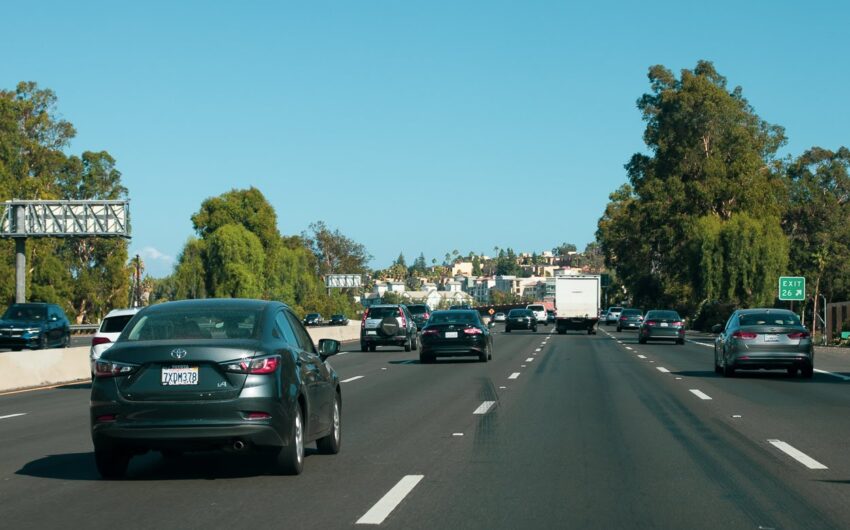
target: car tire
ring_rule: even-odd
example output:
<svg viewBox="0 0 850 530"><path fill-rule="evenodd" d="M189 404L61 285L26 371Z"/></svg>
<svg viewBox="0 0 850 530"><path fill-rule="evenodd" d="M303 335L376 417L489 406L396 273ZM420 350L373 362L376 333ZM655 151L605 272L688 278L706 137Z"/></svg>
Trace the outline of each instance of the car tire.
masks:
<svg viewBox="0 0 850 530"><path fill-rule="evenodd" d="M12 347L11 350L14 351L22 351L23 348L21 347Z"/></svg>
<svg viewBox="0 0 850 530"><path fill-rule="evenodd" d="M813 366L805 366L801 368L801 374L803 378L807 379L811 379L813 378L814 370Z"/></svg>
<svg viewBox="0 0 850 530"><path fill-rule="evenodd" d="M413 351L417 351L419 348L419 340L418 335L415 334L413 338L412 349Z"/></svg>
<svg viewBox="0 0 850 530"><path fill-rule="evenodd" d="M408 352L412 351L412 338L408 337L405 343L404 344L404 352Z"/></svg>
<svg viewBox="0 0 850 530"><path fill-rule="evenodd" d="M369 351L371 352L375 352L377 347L376 345L369 345Z"/></svg>
<svg viewBox="0 0 850 530"><path fill-rule="evenodd" d="M68 348L70 345L70 333L69 333L64 336L63 341L61 347L64 348Z"/></svg>
<svg viewBox="0 0 850 530"><path fill-rule="evenodd" d="M535 334L537 331L537 326L533 326L535 327L532 327L532 330Z"/></svg>
<svg viewBox="0 0 850 530"><path fill-rule="evenodd" d="M368 350L368 346L366 343L362 342L360 344L360 350L363 352L367 352Z"/></svg>
<svg viewBox="0 0 850 530"><path fill-rule="evenodd" d="M639 337L638 341L640 345L641 344L646 344L647 340L647 339L643 337Z"/></svg>
<svg viewBox="0 0 850 530"><path fill-rule="evenodd" d="M316 445L319 452L323 454L337 454L341 446L341 405L338 393L334 399L334 403L331 420L332 430L327 436L320 438L316 441Z"/></svg>
<svg viewBox="0 0 850 530"><path fill-rule="evenodd" d="M118 447L99 447L95 446L95 459L97 469L102 478L109 480L115 480L124 478L131 456L129 452Z"/></svg>
<svg viewBox="0 0 850 530"><path fill-rule="evenodd" d="M791 366L786 369L786 372L788 376L792 378L796 376L799 369L795 366Z"/></svg>
<svg viewBox="0 0 850 530"><path fill-rule="evenodd" d="M725 377L730 378L735 376L735 370L734 366L732 366L727 362L723 364L722 371L722 375Z"/></svg>
<svg viewBox="0 0 850 530"><path fill-rule="evenodd" d="M42 333L39 340L37 349L42 350L47 349L48 347L48 342L46 334Z"/></svg>
<svg viewBox="0 0 850 530"><path fill-rule="evenodd" d="M593 330L592 329L588 329L587 332L588 336L589 335L593 334Z"/></svg>
<svg viewBox="0 0 850 530"><path fill-rule="evenodd" d="M511 332L511 328L507 327L505 329L505 333L509 333Z"/></svg>
<svg viewBox="0 0 850 530"><path fill-rule="evenodd" d="M566 332L566 330L562 329L558 329L557 331L559 335L564 335Z"/></svg>
<svg viewBox="0 0 850 530"><path fill-rule="evenodd" d="M488 348L488 359L491 360L492 360L493 356L492 355L492 347Z"/></svg>
<svg viewBox="0 0 850 530"><path fill-rule="evenodd" d="M618 326L616 330L618 332L622 332L622 329Z"/></svg>
<svg viewBox="0 0 850 530"><path fill-rule="evenodd" d="M276 462L278 470L281 474L292 475L297 475L301 473L303 469L304 451L304 433L302 417L300 406L296 404L290 428L290 444L281 448L276 456Z"/></svg>
<svg viewBox="0 0 850 530"><path fill-rule="evenodd" d="M430 364L434 362L434 358L430 356L423 353L420 353L419 357L420 363L421 364Z"/></svg>
<svg viewBox="0 0 850 530"><path fill-rule="evenodd" d="M677 339L676 342L677 345L683 345L685 344L685 340L683 339Z"/></svg>
<svg viewBox="0 0 850 530"><path fill-rule="evenodd" d="M384 337L393 337L397 334L399 330L399 326L398 322L395 317L388 316L383 319L380 323L377 330L379 335L381 335Z"/></svg>

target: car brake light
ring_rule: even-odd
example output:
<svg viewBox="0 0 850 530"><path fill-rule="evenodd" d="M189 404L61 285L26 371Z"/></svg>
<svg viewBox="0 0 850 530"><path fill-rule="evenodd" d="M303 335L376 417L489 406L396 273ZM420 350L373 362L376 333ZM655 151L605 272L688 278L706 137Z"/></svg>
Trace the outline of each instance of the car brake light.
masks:
<svg viewBox="0 0 850 530"><path fill-rule="evenodd" d="M423 336L428 335L439 335L439 331L435 329L424 329L422 333Z"/></svg>
<svg viewBox="0 0 850 530"><path fill-rule="evenodd" d="M100 378L122 376L128 375L135 371L139 366L135 365L104 360L100 360L95 363L95 377L102 377Z"/></svg>
<svg viewBox="0 0 850 530"><path fill-rule="evenodd" d="M280 361L280 357L275 356L256 359L252 359L226 364L225 367L227 371L255 375L269 374L275 372Z"/></svg>
<svg viewBox="0 0 850 530"><path fill-rule="evenodd" d="M406 328L407 327L407 323L406 318L404 312L400 307L399 309L399 314L402 320L402 322L401 324L403 328Z"/></svg>
<svg viewBox="0 0 850 530"><path fill-rule="evenodd" d="M423 314L423 318L427 320L428 319L430 318L430 314L426 312L426 313Z"/></svg>
<svg viewBox="0 0 850 530"><path fill-rule="evenodd" d="M101 415L96 417L96 421L99 422L115 422L117 419L117 415L113 414L107 414L105 415Z"/></svg>
<svg viewBox="0 0 850 530"><path fill-rule="evenodd" d="M464 333L468 335L479 335L483 333L481 329L474 327L464 328Z"/></svg>
<svg viewBox="0 0 850 530"><path fill-rule="evenodd" d="M368 308L365 312L364 310L363 316L361 322L361 329L365 328L367 318L368 314Z"/></svg>
<svg viewBox="0 0 850 530"><path fill-rule="evenodd" d="M676 321L672 322L673 327L674 326L679 327L683 326L683 322L681 321Z"/></svg>
<svg viewBox="0 0 850 530"><path fill-rule="evenodd" d="M809 333L805 331L800 331L802 332L796 332L788 334L788 338L793 339L805 339L810 337Z"/></svg>
<svg viewBox="0 0 850 530"><path fill-rule="evenodd" d="M623 316L621 316L620 319L620 321L626 321L627 319L627 317Z"/></svg>
<svg viewBox="0 0 850 530"><path fill-rule="evenodd" d="M658 324L654 321L647 321L644 323L648 326L652 327L657 325Z"/></svg>
<svg viewBox="0 0 850 530"><path fill-rule="evenodd" d="M733 338L744 340L752 340L757 337L757 333L753 332L736 331L732 335Z"/></svg>
<svg viewBox="0 0 850 530"><path fill-rule="evenodd" d="M109 338L100 336L96 336L92 338L92 342L91 345L94 346L101 345L99 344L111 343L111 341Z"/></svg>
<svg viewBox="0 0 850 530"><path fill-rule="evenodd" d="M263 412L247 412L246 416L248 420L264 420L271 419L271 415L267 413Z"/></svg>

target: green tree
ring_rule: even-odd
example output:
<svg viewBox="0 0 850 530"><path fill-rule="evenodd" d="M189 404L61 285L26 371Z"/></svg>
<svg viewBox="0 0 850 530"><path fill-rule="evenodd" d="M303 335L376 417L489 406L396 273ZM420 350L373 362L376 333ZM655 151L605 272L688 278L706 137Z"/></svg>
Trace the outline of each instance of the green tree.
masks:
<svg viewBox="0 0 850 530"><path fill-rule="evenodd" d="M263 296L264 290L265 254L260 239L243 225L234 223L221 226L206 238L207 252L208 290L213 297L259 298Z"/></svg>
<svg viewBox="0 0 850 530"><path fill-rule="evenodd" d="M365 247L342 234L338 229L331 231L322 220L310 224L308 232L301 235L316 257L319 275L323 276L329 274L364 274L368 272L368 263L372 256L367 252Z"/></svg>

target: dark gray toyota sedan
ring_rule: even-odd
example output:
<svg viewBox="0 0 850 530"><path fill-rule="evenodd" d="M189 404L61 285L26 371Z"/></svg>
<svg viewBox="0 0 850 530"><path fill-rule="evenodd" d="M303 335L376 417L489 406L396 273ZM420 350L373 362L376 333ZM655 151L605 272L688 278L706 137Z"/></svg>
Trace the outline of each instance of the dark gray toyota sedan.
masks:
<svg viewBox="0 0 850 530"><path fill-rule="evenodd" d="M91 432L98 471L105 478L122 478L132 456L152 450L171 455L193 450L253 450L266 453L279 472L298 475L303 468L304 444L315 440L320 453L333 454L340 450L341 391L337 375L325 361L340 349L337 341L321 340L317 351L306 330L287 305L277 302L237 299L214 299L171 302L142 309L127 325L114 346L96 362L90 405Z"/></svg>

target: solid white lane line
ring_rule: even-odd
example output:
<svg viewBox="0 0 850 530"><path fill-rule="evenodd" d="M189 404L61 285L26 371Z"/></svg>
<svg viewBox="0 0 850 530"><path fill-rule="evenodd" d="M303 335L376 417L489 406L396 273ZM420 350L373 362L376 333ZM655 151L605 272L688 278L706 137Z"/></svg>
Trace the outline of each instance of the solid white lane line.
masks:
<svg viewBox="0 0 850 530"><path fill-rule="evenodd" d="M844 381L850 381L850 377L849 377L839 374L827 371L818 369L814 369L815 372L822 374L827 375L838 378Z"/></svg>
<svg viewBox="0 0 850 530"><path fill-rule="evenodd" d="M12 414L8 415L0 416L0 420L5 419L23 416L27 414L28 413L15 413L17 414Z"/></svg>
<svg viewBox="0 0 850 530"><path fill-rule="evenodd" d="M638 357L642 359L646 359L646 356L640 354L636 356L638 356Z"/></svg>
<svg viewBox="0 0 850 530"><path fill-rule="evenodd" d="M519 377L520 373L521 372L514 372L507 378L510 379L516 379Z"/></svg>
<svg viewBox="0 0 850 530"><path fill-rule="evenodd" d="M532 357L528 357L530 358L527 358L525 362L531 362L535 359Z"/></svg>
<svg viewBox="0 0 850 530"><path fill-rule="evenodd" d="M457 437L461 437L465 434L463 433L453 433L452 436Z"/></svg>
<svg viewBox="0 0 850 530"><path fill-rule="evenodd" d="M808 468L815 470L824 470L829 468L817 461L785 442L774 439L766 441L780 450L793 458Z"/></svg>
<svg viewBox="0 0 850 530"><path fill-rule="evenodd" d="M541 348L538 348L534 351L539 352L541 351Z"/></svg>
<svg viewBox="0 0 850 530"><path fill-rule="evenodd" d="M691 339L686 339L687 341L688 342L702 346L712 348L715 346L712 344L708 344L701 342L696 341Z"/></svg>
<svg viewBox="0 0 850 530"><path fill-rule="evenodd" d="M628 346L626 346L626 349L631 351L634 349Z"/></svg>
<svg viewBox="0 0 850 530"><path fill-rule="evenodd" d="M404 477L365 514L355 524L367 524L380 525L424 477L424 475L408 475Z"/></svg>
<svg viewBox="0 0 850 530"><path fill-rule="evenodd" d="M664 373L669 373L670 371L664 367L656 367L657 370Z"/></svg>
<svg viewBox="0 0 850 530"><path fill-rule="evenodd" d="M346 383L354 381L365 377L363 376L356 376L343 380L341 380L340 383Z"/></svg>
<svg viewBox="0 0 850 530"><path fill-rule="evenodd" d="M495 403L495 401L485 401L472 413L474 414L481 415L486 414L489 410Z"/></svg>
<svg viewBox="0 0 850 530"><path fill-rule="evenodd" d="M690 389L688 390L696 396L703 400L712 400L712 398L698 389Z"/></svg>

